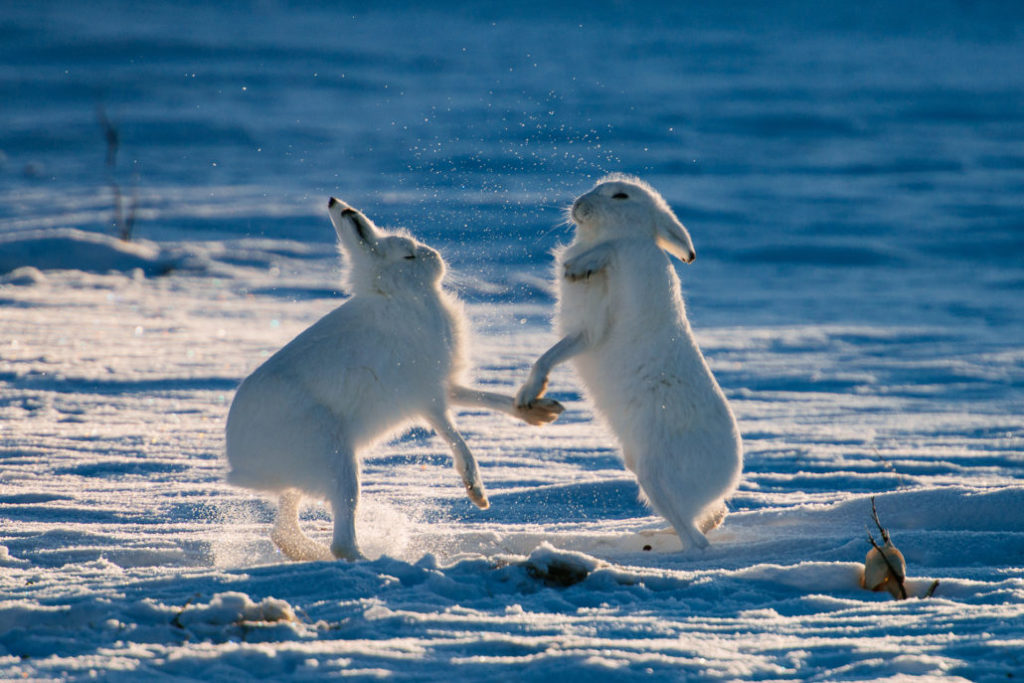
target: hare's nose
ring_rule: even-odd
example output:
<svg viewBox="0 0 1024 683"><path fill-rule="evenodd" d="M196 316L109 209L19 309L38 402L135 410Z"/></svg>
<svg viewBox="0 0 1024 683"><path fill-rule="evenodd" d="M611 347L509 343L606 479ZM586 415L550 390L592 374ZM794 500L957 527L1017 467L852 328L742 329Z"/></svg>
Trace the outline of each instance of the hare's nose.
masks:
<svg viewBox="0 0 1024 683"><path fill-rule="evenodd" d="M572 209L572 216L576 219L583 219L590 215L593 207L587 197L584 196L577 199L574 203Z"/></svg>

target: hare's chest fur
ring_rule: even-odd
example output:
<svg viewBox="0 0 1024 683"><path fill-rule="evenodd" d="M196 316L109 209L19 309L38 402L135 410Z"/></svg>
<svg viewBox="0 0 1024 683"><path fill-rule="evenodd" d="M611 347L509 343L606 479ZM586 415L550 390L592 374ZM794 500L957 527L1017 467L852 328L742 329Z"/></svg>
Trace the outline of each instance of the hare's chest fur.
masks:
<svg viewBox="0 0 1024 683"><path fill-rule="evenodd" d="M688 333L678 279L662 252L654 244L615 244L615 249L606 267L586 279L573 281L559 277L559 322L562 334L584 329L595 353L604 356L629 350L634 357L644 348L661 345L671 338L680 339ZM560 263L566 262L591 247L583 245L573 245L561 255Z"/></svg>
<svg viewBox="0 0 1024 683"><path fill-rule="evenodd" d="M582 329L589 339L590 348L572 360L592 399L622 440L629 442L634 431L652 429L682 433L692 431L720 431L731 438L733 419L726 402L699 349L687 322L678 277L665 256L654 244L627 244L617 247L606 268L587 279L573 282L562 277L560 284L561 296L560 319L563 335ZM576 251L571 247L562 258L571 259Z"/></svg>

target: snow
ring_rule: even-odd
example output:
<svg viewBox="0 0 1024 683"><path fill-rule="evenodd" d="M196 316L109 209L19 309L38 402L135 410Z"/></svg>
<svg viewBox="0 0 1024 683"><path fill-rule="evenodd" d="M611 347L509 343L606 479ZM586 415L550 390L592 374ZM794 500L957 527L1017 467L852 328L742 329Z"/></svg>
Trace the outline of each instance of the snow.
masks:
<svg viewBox="0 0 1024 683"><path fill-rule="evenodd" d="M26 267L48 269L76 269L103 272L118 270L148 269L154 274L171 270L173 265L160 259L160 249L154 245L122 241L109 236L72 229L64 229L55 231L35 232L4 237L0 243L0 251L5 257L5 262L0 263L0 270L7 272Z"/></svg>
<svg viewBox="0 0 1024 683"><path fill-rule="evenodd" d="M1006 680L1024 675L1024 262L1020 260L1021 132L1020 13L952 4L777 9L685 7L647 18L615 5L484 7L477 14L396 6L381 10L181 2L172 9L105 2L6 4L0 14L0 485L0 678L37 680L318 680L339 677L427 680ZM692 234L700 258L679 270L695 332L740 422L746 457L742 484L707 551L688 551L638 500L638 490L569 368L555 370L549 392L568 407L556 424L534 429L498 414L462 410L456 420L480 464L492 507L481 512L466 499L442 441L417 428L366 457L358 531L367 562L287 563L268 540L273 503L224 482L223 429L237 382L286 341L345 299L325 198L341 196L384 225L402 224L444 254L474 327L473 376L480 387L512 393L552 341L549 249L567 236L560 210L604 171L635 171L664 193ZM858 587L872 523L870 498L907 562L907 601ZM118 183L139 202L134 242L110 239L111 198L95 108L99 96L123 136ZM308 534L329 538L330 511L312 501L302 515Z"/></svg>
<svg viewBox="0 0 1024 683"><path fill-rule="evenodd" d="M283 300L272 292L322 291L337 277L337 260L326 246L318 258L285 258L266 250L264 268L210 262L235 272L230 279L182 272L156 278L55 269L31 285L5 285L2 427L3 601L0 605L0 665L6 677L78 678L97 670L112 678L311 678L339 675L439 678L449 675L510 677L524 665L540 680L560 676L751 678L817 677L831 680L921 676L995 680L1020 669L1024 642L1024 490L1020 475L1020 430L999 399L975 399L969 412L945 390L878 380L921 364L912 350L931 335L919 330L749 328L711 331L701 341L728 388L748 444L745 482L707 552L679 552L679 540L637 502L637 489L568 372L562 372L555 395L569 407L562 421L541 430L478 411L458 417L491 492L492 509L479 512L464 498L441 441L420 430L383 447L366 460L359 532L371 562L288 564L268 543L271 504L223 482L222 429L234 383L279 344L338 302L338 296ZM510 390L550 339L546 327L518 322L536 304L471 304L478 381ZM899 603L859 588L872 496L908 564L910 601ZM964 361L954 373L997 386L1006 380L985 369L992 361ZM307 530L327 541L330 515L317 505L305 513ZM925 381L939 386L934 374L954 371L937 362ZM934 579L941 582L933 597L920 599ZM793 376L773 389L781 366Z"/></svg>

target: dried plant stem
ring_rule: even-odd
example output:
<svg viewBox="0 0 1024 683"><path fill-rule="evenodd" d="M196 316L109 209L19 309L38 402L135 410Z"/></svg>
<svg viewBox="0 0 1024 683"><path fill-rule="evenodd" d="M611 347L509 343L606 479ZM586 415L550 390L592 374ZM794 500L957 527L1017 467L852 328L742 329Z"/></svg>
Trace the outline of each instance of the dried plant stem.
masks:
<svg viewBox="0 0 1024 683"><path fill-rule="evenodd" d="M120 239L127 241L131 241L136 216L137 202L137 195L134 187L126 215L125 208L125 200L115 173L120 141L119 131L106 114L104 107L100 104L97 108L97 117L103 132L106 143L106 164L108 175L108 180L114 204L114 223Z"/></svg>
<svg viewBox="0 0 1024 683"><path fill-rule="evenodd" d="M872 546L877 550L883 561L896 581L899 588L899 599L907 599L907 594L905 586L905 582L897 568L893 566L883 548L879 546L869 531L868 538ZM893 547L888 530L883 527L879 519L874 496L871 496L871 502L873 519L881 535L884 545Z"/></svg>

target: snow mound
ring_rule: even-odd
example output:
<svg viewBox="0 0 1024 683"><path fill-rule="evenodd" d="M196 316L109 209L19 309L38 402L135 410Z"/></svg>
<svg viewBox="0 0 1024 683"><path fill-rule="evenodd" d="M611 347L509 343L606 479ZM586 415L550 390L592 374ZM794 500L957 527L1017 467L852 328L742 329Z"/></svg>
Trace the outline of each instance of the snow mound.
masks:
<svg viewBox="0 0 1024 683"><path fill-rule="evenodd" d="M36 272L50 270L75 270L96 273L143 271L147 276L165 275L173 271L188 270L203 270L205 265L198 254L178 249L169 249L148 241L127 242L110 236L71 228L62 228L53 230L37 230L0 236L0 273L21 273L16 284L32 284L23 280L33 274L25 268L34 268Z"/></svg>
<svg viewBox="0 0 1024 683"><path fill-rule="evenodd" d="M545 542L540 545L521 565L532 578L539 580L549 587L567 587L583 581L593 572L606 564L584 553L560 550Z"/></svg>
<svg viewBox="0 0 1024 683"><path fill-rule="evenodd" d="M11 555L7 546L0 545L0 567L23 567L31 564L29 561L15 557Z"/></svg>
<svg viewBox="0 0 1024 683"><path fill-rule="evenodd" d="M270 596L256 603L245 593L234 591L215 594L207 604L188 604L171 618L171 624L196 638L213 642L226 642L230 640L267 641L293 640L300 635L295 611L288 602Z"/></svg>
<svg viewBox="0 0 1024 683"><path fill-rule="evenodd" d="M214 595L207 605L192 605L187 607L176 618L176 623L185 626L204 624L216 626L249 622L270 623L295 620L295 615L292 608L287 602L269 597L258 603L253 602L248 595L240 592L227 592Z"/></svg>
<svg viewBox="0 0 1024 683"><path fill-rule="evenodd" d="M22 286L35 285L46 281L46 277L44 273L37 268L30 266L23 266L15 269L4 275L0 275L0 284Z"/></svg>

